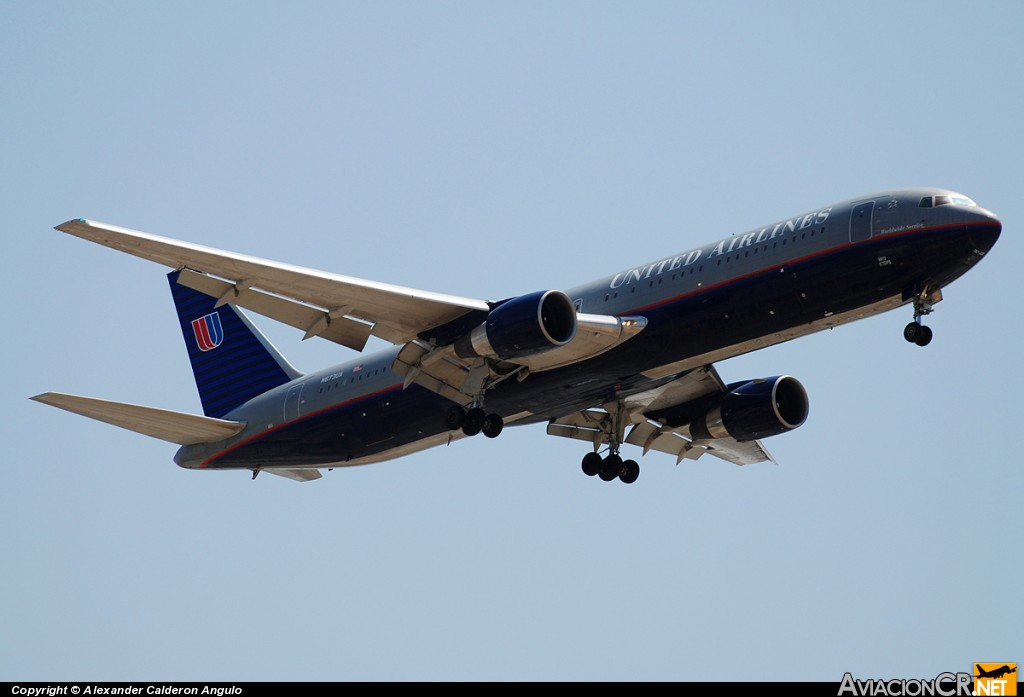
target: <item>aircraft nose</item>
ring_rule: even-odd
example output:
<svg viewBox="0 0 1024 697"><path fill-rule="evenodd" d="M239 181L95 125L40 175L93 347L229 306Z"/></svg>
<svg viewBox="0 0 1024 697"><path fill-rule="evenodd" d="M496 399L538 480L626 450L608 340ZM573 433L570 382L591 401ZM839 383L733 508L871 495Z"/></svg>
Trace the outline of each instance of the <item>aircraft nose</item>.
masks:
<svg viewBox="0 0 1024 697"><path fill-rule="evenodd" d="M988 252L1000 236L1002 227L1001 222L995 214L985 208L975 207L967 210L967 223L971 230L971 238L977 248L983 252Z"/></svg>

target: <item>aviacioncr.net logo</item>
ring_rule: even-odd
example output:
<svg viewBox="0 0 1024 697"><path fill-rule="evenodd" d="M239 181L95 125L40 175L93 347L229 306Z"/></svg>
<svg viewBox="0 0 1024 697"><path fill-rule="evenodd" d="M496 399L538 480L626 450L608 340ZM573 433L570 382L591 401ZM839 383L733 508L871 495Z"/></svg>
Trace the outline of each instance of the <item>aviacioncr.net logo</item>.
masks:
<svg viewBox="0 0 1024 697"><path fill-rule="evenodd" d="M971 685L972 674L964 672L955 673L947 672L941 673L933 679L893 679L887 680L875 679L857 680L848 671L843 677L838 693L838 697L968 697L972 695Z"/></svg>

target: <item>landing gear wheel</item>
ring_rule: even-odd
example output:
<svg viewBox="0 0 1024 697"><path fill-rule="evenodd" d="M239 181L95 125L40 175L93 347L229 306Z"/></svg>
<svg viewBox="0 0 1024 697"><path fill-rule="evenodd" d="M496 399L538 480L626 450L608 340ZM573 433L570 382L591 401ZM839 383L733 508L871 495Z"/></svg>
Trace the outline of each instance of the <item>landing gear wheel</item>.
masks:
<svg viewBox="0 0 1024 697"><path fill-rule="evenodd" d="M583 457L582 464L582 469L585 475L592 477L596 475L601 471L602 463L602 458L596 452L590 452Z"/></svg>
<svg viewBox="0 0 1024 697"><path fill-rule="evenodd" d="M623 463L619 478L623 483L628 484L634 483L639 476L640 472L639 464L636 461L628 460Z"/></svg>
<svg viewBox="0 0 1024 697"><path fill-rule="evenodd" d="M923 326L916 321L907 324L903 331L903 335L906 341L912 343L917 343L918 339L922 332Z"/></svg>
<svg viewBox="0 0 1024 697"><path fill-rule="evenodd" d="M456 430L462 427L465 420L465 416L466 412L459 406L451 406L446 413L445 421L446 425L449 430Z"/></svg>
<svg viewBox="0 0 1024 697"><path fill-rule="evenodd" d="M482 428L482 431L485 436L489 438L495 438L503 431L503 420L499 415L491 413L487 415L484 420Z"/></svg>
<svg viewBox="0 0 1024 697"><path fill-rule="evenodd" d="M612 454L603 459L599 476L604 481L611 481L618 477L622 471L623 463L621 457L616 454Z"/></svg>
<svg viewBox="0 0 1024 697"><path fill-rule="evenodd" d="M917 345L923 347L929 344L933 337L933 332L930 327L922 325L914 342Z"/></svg>
<svg viewBox="0 0 1024 697"><path fill-rule="evenodd" d="M481 408L474 408L466 411L464 422L462 426L463 433L468 436L473 436L479 434L483 428L486 418L486 413Z"/></svg>

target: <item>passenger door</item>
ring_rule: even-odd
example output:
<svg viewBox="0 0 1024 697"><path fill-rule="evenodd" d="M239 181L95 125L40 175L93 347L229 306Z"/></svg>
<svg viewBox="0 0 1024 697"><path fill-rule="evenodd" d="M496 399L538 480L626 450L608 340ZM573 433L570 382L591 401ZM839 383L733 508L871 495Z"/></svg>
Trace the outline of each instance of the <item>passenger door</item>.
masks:
<svg viewBox="0 0 1024 697"><path fill-rule="evenodd" d="M854 205L851 212L850 229L849 238L851 243L859 242L869 240L872 235L872 228L873 214L875 206L875 201L868 201L860 203Z"/></svg>

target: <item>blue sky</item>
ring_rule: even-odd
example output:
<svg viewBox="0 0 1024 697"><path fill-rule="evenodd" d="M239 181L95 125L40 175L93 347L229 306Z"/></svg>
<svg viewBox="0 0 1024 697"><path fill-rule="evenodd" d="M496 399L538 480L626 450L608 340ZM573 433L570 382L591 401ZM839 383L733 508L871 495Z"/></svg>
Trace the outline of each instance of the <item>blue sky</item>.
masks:
<svg viewBox="0 0 1024 697"><path fill-rule="evenodd" d="M348 680L353 679L813 679L931 676L979 661L1023 661L1020 549L1022 469L1015 436L1020 427L1019 221L1022 216L1023 6L1017 2L793 3L385 3L11 2L0 5L0 188L6 223L2 303L9 334L0 426L8 457L0 501L0 679ZM181 470L171 462L175 447L32 403L29 395L57 390L192 412L201 410L161 267L56 233L51 226L79 216L264 257L439 292L490 298L570 286L845 198L917 184L955 188L1000 214L1006 229L989 258L949 288L930 321L937 337L925 350L902 341L907 309L721 363L725 380L789 373L804 381L812 402L807 425L767 443L781 466L733 467L710 458L678 466L652 453L634 486L603 485L579 472L580 446L528 426L374 466L337 470L315 483ZM351 351L256 317L297 368L311 370L350 358Z"/></svg>

